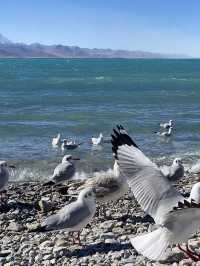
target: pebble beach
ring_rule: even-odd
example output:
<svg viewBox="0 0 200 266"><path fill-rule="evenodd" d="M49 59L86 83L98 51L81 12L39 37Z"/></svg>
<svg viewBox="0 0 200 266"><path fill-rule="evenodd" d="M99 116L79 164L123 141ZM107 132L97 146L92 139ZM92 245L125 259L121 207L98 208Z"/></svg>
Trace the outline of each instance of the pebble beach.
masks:
<svg viewBox="0 0 200 266"><path fill-rule="evenodd" d="M0 265L11 266L26 265L55 265L59 266L64 265L76 266L109 265L117 266L146 265L200 265L200 262L196 263L187 258L177 247L173 247L165 261L155 262L151 261L137 253L130 244L129 237L149 230L153 226L154 222L150 216L145 215L131 194L128 194L123 198L114 203L108 204L104 207L106 211L106 216L101 212L102 206L97 206L97 210L92 222L85 227L81 233L81 246L77 243L73 243L72 239L68 232L62 231L58 231L42 233L36 232L41 221L46 217L57 211L65 205L74 200L80 181L73 180L63 185L54 186L52 193L50 187L44 186L37 182L23 183L13 183L8 186L8 204L1 204L0 213ZM196 182L196 178L190 178L186 177L178 183L177 187L187 196L190 191L192 185ZM190 247L197 252L200 247L200 234L195 234L189 241Z"/></svg>

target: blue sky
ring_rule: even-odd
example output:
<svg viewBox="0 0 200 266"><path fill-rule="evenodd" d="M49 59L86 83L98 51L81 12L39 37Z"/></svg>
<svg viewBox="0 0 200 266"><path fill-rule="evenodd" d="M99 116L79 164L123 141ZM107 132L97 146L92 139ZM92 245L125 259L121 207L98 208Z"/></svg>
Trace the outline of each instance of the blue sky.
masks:
<svg viewBox="0 0 200 266"><path fill-rule="evenodd" d="M200 57L200 0L106 0L22 0L6 0L0 2L0 32L8 38L14 41L18 41L27 43L36 42L47 44L53 44L60 43L68 45L77 45L81 47L95 48L109 48L118 49L141 50L156 52L173 53L182 53Z"/></svg>

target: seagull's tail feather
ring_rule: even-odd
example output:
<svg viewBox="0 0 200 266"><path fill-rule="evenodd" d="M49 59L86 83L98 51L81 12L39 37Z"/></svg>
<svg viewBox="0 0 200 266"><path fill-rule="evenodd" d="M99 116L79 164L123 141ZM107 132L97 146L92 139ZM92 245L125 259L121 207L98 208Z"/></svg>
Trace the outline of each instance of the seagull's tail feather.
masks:
<svg viewBox="0 0 200 266"><path fill-rule="evenodd" d="M168 232L166 228L161 227L150 233L143 234L139 236L132 238L130 238L131 243L138 253L140 253L144 256L152 260L161 260L165 258L166 254L166 250L169 244L169 236Z"/></svg>

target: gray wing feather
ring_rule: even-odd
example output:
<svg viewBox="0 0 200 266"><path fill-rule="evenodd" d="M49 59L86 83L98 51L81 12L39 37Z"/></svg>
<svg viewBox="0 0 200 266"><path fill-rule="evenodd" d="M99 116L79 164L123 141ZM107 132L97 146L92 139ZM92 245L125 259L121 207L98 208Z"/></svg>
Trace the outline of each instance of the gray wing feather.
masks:
<svg viewBox="0 0 200 266"><path fill-rule="evenodd" d="M46 227L46 230L59 230L63 229L72 228L82 222L83 220L88 218L91 214L89 208L85 205L81 204L77 202L74 202L62 208L58 213L51 216L46 219L41 225Z"/></svg>
<svg viewBox="0 0 200 266"><path fill-rule="evenodd" d="M137 200L144 210L148 213L155 219L156 223L160 223L163 214L167 212L172 209L177 202L183 200L183 198L180 193L176 190L164 176L157 166L146 157L140 150L133 146L123 145L118 147L117 153L119 166L120 166L120 171L127 179L133 193Z"/></svg>

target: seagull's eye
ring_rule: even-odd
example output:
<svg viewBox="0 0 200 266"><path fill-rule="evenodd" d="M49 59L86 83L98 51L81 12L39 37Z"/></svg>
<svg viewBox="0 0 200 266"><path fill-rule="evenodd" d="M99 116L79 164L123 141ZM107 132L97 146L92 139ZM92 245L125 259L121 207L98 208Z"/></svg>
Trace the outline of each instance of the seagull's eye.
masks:
<svg viewBox="0 0 200 266"><path fill-rule="evenodd" d="M88 194L89 197L93 195L92 194L90 191Z"/></svg>

